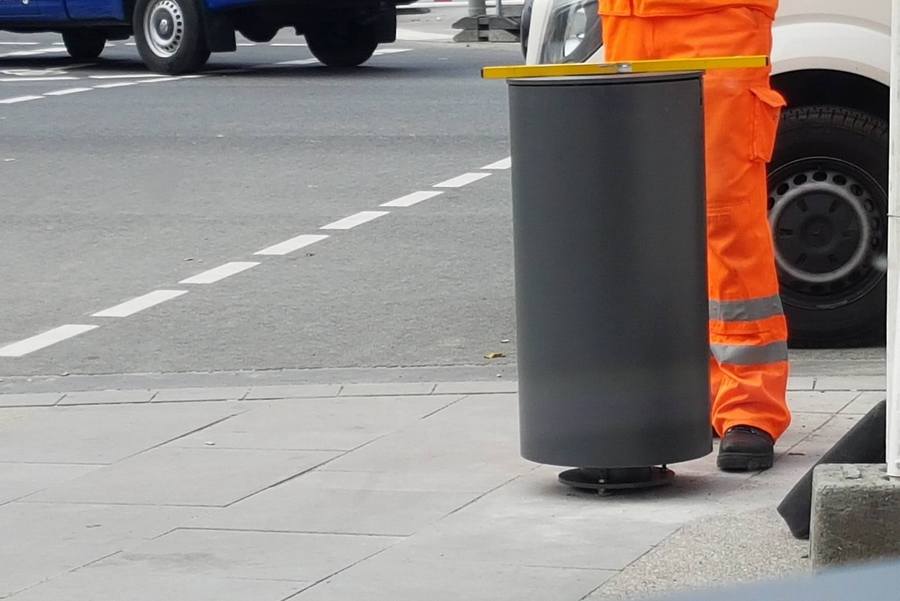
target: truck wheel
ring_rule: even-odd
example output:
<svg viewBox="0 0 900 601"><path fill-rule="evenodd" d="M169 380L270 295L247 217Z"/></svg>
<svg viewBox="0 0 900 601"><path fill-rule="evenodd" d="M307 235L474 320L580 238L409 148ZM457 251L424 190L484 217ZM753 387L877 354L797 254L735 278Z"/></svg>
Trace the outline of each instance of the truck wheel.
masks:
<svg viewBox="0 0 900 601"><path fill-rule="evenodd" d="M102 32L90 29L75 29L62 32L62 36L65 47L68 53L72 58L79 59L94 59L100 56L106 44L106 37Z"/></svg>
<svg viewBox="0 0 900 601"><path fill-rule="evenodd" d="M340 68L355 67L360 65L367 61L373 54L378 45L374 26L368 26L354 22L336 24L331 27L309 31L305 34L310 52L321 62L327 66Z"/></svg>
<svg viewBox="0 0 900 601"><path fill-rule="evenodd" d="M846 347L878 344L884 341L886 306L886 276L884 268L887 245L888 124L884 120L858 111L833 106L813 106L786 110L783 116L775 154L769 170L769 219L773 231L782 297L790 330L790 342L794 348Z"/></svg>
<svg viewBox="0 0 900 601"><path fill-rule="evenodd" d="M136 44L142 59L151 71L167 74L179 74L195 71L205 64L211 54L207 45L199 8L194 0L137 0L133 17L133 27Z"/></svg>

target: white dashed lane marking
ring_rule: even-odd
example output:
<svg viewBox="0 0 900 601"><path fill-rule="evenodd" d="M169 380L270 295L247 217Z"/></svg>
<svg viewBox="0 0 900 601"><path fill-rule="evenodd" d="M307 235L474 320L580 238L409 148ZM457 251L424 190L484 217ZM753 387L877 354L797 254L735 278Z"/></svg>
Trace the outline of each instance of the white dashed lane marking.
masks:
<svg viewBox="0 0 900 601"><path fill-rule="evenodd" d="M439 188L459 188L490 176L492 173L483 173L469 172L436 184L432 187Z"/></svg>
<svg viewBox="0 0 900 601"><path fill-rule="evenodd" d="M362 211L321 227L322 230L348 230L381 217L390 213L386 211Z"/></svg>
<svg viewBox="0 0 900 601"><path fill-rule="evenodd" d="M0 104L14 104L36 100L42 99L44 97L40 96L29 95L27 96L22 96L4 99L0 99Z"/></svg>
<svg viewBox="0 0 900 601"><path fill-rule="evenodd" d="M407 208L426 200L433 198L444 193L441 191L430 190L432 191L417 191L388 202L381 204L382 207L394 207Z"/></svg>
<svg viewBox="0 0 900 601"><path fill-rule="evenodd" d="M93 88L77 87L72 88L67 88L43 93L44 96L61 96L78 93L91 91Z"/></svg>
<svg viewBox="0 0 900 601"><path fill-rule="evenodd" d="M20 357L99 327L95 325L79 324L67 324L38 335L0 347L0 357ZM93 314L94 317L128 317L142 311L186 294L188 290L156 290ZM180 281L181 284L212 284L256 266L260 262L238 261L224 264ZM282 256L328 238L328 235L316 235L302 234L258 251L253 254L264 256ZM348 230L386 215L389 211L362 211L319 228L325 230ZM410 207L444 193L437 190L420 190L384 203L384 207ZM492 173L470 172L440 183L433 187L459 188L488 177ZM488 165L482 169L508 169L509 157ZM54 92L59 95L84 91L92 88L73 88Z"/></svg>
<svg viewBox="0 0 900 601"><path fill-rule="evenodd" d="M94 86L94 89L110 89L131 86L136 85L140 82L114 82L112 83L102 84Z"/></svg>
<svg viewBox="0 0 900 601"><path fill-rule="evenodd" d="M184 290L157 290L147 294L134 298L109 308L93 314L94 317L127 317L149 308L188 293Z"/></svg>
<svg viewBox="0 0 900 601"><path fill-rule="evenodd" d="M0 83L26 83L43 82L71 80L76 80L80 78L72 76L59 76L37 77L29 77L6 77L0 78Z"/></svg>
<svg viewBox="0 0 900 601"><path fill-rule="evenodd" d="M482 170L505 170L511 168L511 157L508 157L501 160L482 167Z"/></svg>
<svg viewBox="0 0 900 601"><path fill-rule="evenodd" d="M0 357L21 357L32 352L42 349L85 332L92 330L99 327L95 325L77 324L67 324L34 336L8 345L0 348Z"/></svg>
<svg viewBox="0 0 900 601"><path fill-rule="evenodd" d="M210 284L215 283L233 275L237 274L261 264L257 262L230 262L195 275L180 281L179 284Z"/></svg>
<svg viewBox="0 0 900 601"><path fill-rule="evenodd" d="M282 256L311 245L315 243L328 238L328 235L300 235L295 237L271 246L256 252L255 255L274 256Z"/></svg>

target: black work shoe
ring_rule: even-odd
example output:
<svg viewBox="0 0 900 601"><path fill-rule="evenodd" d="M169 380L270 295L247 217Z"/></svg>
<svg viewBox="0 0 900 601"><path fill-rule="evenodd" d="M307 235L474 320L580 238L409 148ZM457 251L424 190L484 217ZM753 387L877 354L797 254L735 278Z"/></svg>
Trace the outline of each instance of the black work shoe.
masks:
<svg viewBox="0 0 900 601"><path fill-rule="evenodd" d="M774 462L774 439L767 433L759 429L748 426L739 425L731 428L725 432L720 444L717 465L720 470L727 471L755 471L768 469L772 467Z"/></svg>

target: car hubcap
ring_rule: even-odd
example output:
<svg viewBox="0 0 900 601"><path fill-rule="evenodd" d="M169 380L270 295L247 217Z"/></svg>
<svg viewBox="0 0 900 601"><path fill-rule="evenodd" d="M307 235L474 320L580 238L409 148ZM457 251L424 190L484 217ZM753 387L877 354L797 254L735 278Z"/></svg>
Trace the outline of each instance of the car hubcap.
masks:
<svg viewBox="0 0 900 601"><path fill-rule="evenodd" d="M884 276L875 266L875 260L884 255L886 247L885 192L869 174L849 163L835 159L804 159L779 168L770 175L769 219L774 238L776 259L782 286L782 295L791 305L817 309L831 308L853 302L868 293Z"/></svg>
<svg viewBox="0 0 900 601"><path fill-rule="evenodd" d="M158 0L148 8L144 21L144 34L150 48L155 55L164 58L168 58L172 56L178 51L184 35L184 16L179 4L173 0Z"/></svg>

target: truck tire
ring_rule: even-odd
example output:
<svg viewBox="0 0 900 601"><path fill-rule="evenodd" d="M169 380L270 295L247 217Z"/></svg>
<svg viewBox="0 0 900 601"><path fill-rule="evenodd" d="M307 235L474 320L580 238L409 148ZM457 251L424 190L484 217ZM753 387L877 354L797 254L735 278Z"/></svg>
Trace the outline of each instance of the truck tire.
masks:
<svg viewBox="0 0 900 601"><path fill-rule="evenodd" d="M107 39L103 32L97 30L87 29L75 29L62 32L62 36L65 47L70 57L77 59L94 59L100 56L105 46Z"/></svg>
<svg viewBox="0 0 900 601"><path fill-rule="evenodd" d="M143 61L151 71L172 75L193 72L203 66L210 56L199 7L194 0L137 0L133 16L133 27L136 44Z"/></svg>
<svg viewBox="0 0 900 601"><path fill-rule="evenodd" d="M834 106L810 106L786 110L783 115L776 149L769 171L769 217L775 244L782 298L789 325L791 345L796 348L852 347L879 344L884 341L886 306L887 196L889 135L887 121L862 112Z"/></svg>
<svg viewBox="0 0 900 601"><path fill-rule="evenodd" d="M375 26L366 25L355 22L348 22L310 31L305 34L310 52L321 62L326 66L341 68L355 67L364 63L372 56L378 45Z"/></svg>

